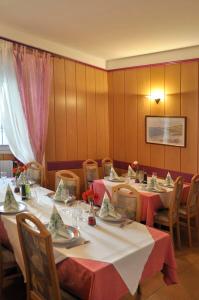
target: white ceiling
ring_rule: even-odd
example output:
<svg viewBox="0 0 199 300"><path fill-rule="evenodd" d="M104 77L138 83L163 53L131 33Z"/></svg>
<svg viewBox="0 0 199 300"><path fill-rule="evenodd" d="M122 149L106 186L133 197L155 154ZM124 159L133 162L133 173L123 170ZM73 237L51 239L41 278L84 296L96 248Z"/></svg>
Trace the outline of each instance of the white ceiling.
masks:
<svg viewBox="0 0 199 300"><path fill-rule="evenodd" d="M199 45L199 0L169 0L165 1L157 0L70 0L0 0L0 24L32 36L56 44L61 45L75 51L104 60L109 60L175 49ZM1 30L0 34L5 36Z"/></svg>

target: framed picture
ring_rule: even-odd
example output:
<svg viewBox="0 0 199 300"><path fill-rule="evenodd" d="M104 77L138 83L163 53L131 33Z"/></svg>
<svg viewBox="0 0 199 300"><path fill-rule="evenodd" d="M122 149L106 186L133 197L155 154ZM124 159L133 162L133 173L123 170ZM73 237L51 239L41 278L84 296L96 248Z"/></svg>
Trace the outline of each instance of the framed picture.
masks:
<svg viewBox="0 0 199 300"><path fill-rule="evenodd" d="M148 143L166 145L181 147L186 147L186 117L180 117L176 116L172 117L164 116L145 116L145 135L146 143Z"/></svg>

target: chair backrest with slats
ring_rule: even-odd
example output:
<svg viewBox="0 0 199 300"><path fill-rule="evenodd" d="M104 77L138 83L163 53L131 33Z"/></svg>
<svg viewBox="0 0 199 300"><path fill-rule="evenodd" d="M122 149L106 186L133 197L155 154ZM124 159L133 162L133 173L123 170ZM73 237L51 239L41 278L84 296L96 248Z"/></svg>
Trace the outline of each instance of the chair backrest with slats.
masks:
<svg viewBox="0 0 199 300"><path fill-rule="evenodd" d="M61 300L56 268L54 260L51 235L50 234L42 223L34 216L28 213L21 213L16 216L19 237L24 261L27 284L27 299L32 300L38 299L39 300Z"/></svg>
<svg viewBox="0 0 199 300"><path fill-rule="evenodd" d="M103 176L106 177L106 176L110 176L111 167L113 167L113 160L110 158L107 157L103 159L102 162L102 166Z"/></svg>
<svg viewBox="0 0 199 300"><path fill-rule="evenodd" d="M95 160L89 159L87 159L87 160L83 162L83 171L84 175L85 189L87 190L94 180L99 179L99 173L98 164Z"/></svg>
<svg viewBox="0 0 199 300"><path fill-rule="evenodd" d="M138 222L140 222L141 209L140 196L139 192L134 188L131 186L127 184L118 184L112 188L112 202L117 211L123 215L124 216L128 218L136 220Z"/></svg>
<svg viewBox="0 0 199 300"><path fill-rule="evenodd" d="M198 208L199 191L199 175L196 175L192 177L190 188L187 200L187 210L192 209L192 212L194 207L195 207L195 209L196 213Z"/></svg>
<svg viewBox="0 0 199 300"><path fill-rule="evenodd" d="M174 188L171 195L169 203L169 214L170 220L176 221L175 220L177 219L178 215L178 211L180 203L182 197L183 187L183 177L179 176L175 181L174 184Z"/></svg>
<svg viewBox="0 0 199 300"><path fill-rule="evenodd" d="M34 181L40 185L43 186L44 182L44 170L43 166L39 163L35 161L31 161L33 162L30 162L26 165L27 169L26 174L27 172L27 176L29 179Z"/></svg>
<svg viewBox="0 0 199 300"><path fill-rule="evenodd" d="M78 200L80 196L80 180L79 176L77 176L74 172L67 170L60 170L55 173L55 189L57 189L57 187L61 179L63 180L64 184L64 185L68 190L70 195L75 196Z"/></svg>

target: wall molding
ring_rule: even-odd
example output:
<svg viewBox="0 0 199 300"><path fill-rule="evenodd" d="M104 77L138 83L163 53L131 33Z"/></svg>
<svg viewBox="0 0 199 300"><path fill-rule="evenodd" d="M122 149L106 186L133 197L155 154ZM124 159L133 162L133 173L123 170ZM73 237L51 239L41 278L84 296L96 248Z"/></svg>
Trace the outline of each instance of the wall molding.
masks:
<svg viewBox="0 0 199 300"><path fill-rule="evenodd" d="M199 45L177 49L135 56L116 59L108 60L94 56L66 46L66 45L48 40L44 38L34 34L26 32L19 28L14 28L5 24L0 24L0 38L23 44L28 46L37 48L68 59L107 71L137 67L151 66L156 64L177 63L184 61L188 61L196 59L199 59Z"/></svg>

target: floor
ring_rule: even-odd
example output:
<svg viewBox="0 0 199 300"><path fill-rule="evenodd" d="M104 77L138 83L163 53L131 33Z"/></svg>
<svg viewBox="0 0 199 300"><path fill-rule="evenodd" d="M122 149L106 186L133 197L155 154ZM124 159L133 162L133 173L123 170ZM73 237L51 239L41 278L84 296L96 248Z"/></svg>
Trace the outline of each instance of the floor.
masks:
<svg viewBox="0 0 199 300"><path fill-rule="evenodd" d="M146 281L141 285L141 295L139 296L139 300L199 300L199 244L196 240L195 236L192 249L187 247L187 239L186 232L183 231L181 235L182 237L182 248L180 251L176 251L176 259L178 267L178 271L179 283L175 285L167 286L163 283L162 276L159 272L156 276ZM17 280L14 285L9 285L5 288L4 295L4 300L25 300L25 287L22 281ZM133 297L126 297L125 300L129 300ZM107 299L101 299L104 300L109 300Z"/></svg>

